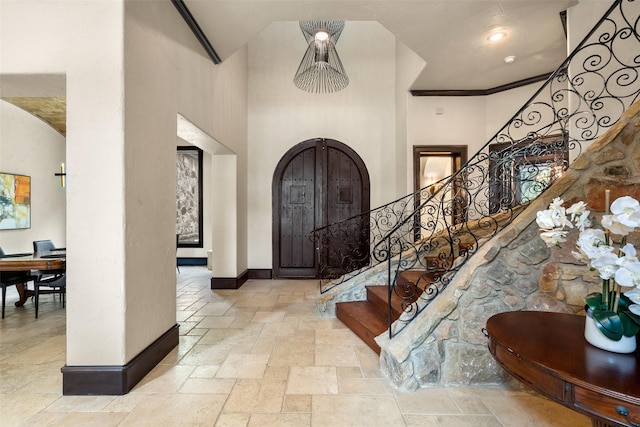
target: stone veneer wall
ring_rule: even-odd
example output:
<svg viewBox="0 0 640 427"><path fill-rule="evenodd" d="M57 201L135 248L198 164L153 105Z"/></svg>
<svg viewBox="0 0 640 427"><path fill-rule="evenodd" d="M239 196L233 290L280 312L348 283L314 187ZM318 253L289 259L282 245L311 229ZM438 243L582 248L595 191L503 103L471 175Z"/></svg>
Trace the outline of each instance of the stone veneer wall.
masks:
<svg viewBox="0 0 640 427"><path fill-rule="evenodd" d="M523 310L567 312L583 314L584 298L587 293L600 290L600 278L586 266L580 263L570 254L574 247L575 237L558 248L549 249L540 238L535 218L537 211L546 209L554 197L562 197L567 205L580 200L587 201L593 217L603 214L605 189L611 189L611 201L625 194L640 198L640 113L640 102L636 102L611 129L593 143L549 189L518 216L516 220L479 249L477 253L464 265L443 293L397 336L390 340L386 332L376 339L382 349L380 361L382 371L399 390L413 390L429 385L456 384L463 385L503 383L509 378L490 355L483 329L488 318L500 312Z"/></svg>

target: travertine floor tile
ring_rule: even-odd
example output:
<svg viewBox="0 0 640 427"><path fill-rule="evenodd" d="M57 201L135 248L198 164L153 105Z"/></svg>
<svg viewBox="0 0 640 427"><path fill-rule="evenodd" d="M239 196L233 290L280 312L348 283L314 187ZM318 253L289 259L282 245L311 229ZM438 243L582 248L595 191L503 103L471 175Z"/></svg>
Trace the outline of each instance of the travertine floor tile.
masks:
<svg viewBox="0 0 640 427"><path fill-rule="evenodd" d="M288 394L284 396L284 400L282 412L300 412L311 413L311 395L296 395Z"/></svg>
<svg viewBox="0 0 640 427"><path fill-rule="evenodd" d="M506 426L539 427L543 426L548 427L567 427L586 426L591 424L587 417L570 410L560 405L541 397L533 396L529 396L513 397L507 398L487 398L482 400L500 422Z"/></svg>
<svg viewBox="0 0 640 427"><path fill-rule="evenodd" d="M379 357L338 320L316 316L318 282L314 280L249 280L238 290L210 290L211 273L203 267L183 267L177 276L177 319L181 326L179 346L168 354L129 394L122 396L61 396L61 368L66 363L65 310L56 302L48 301L43 319L34 320L33 303L17 309L12 305L18 298L14 288L8 290L7 317L0 322L0 427L45 426L201 426L234 427L260 426L369 427L419 426L478 427L586 427L592 424L587 418L539 396L514 380L501 387L433 387L413 393L401 393L394 390L379 368Z"/></svg>
<svg viewBox="0 0 640 427"><path fill-rule="evenodd" d="M191 378L214 378L216 373L219 369L219 365L198 365L190 375Z"/></svg>
<svg viewBox="0 0 640 427"><path fill-rule="evenodd" d="M382 379L347 378L339 379L339 390L340 394L359 394L382 395L392 395L392 390L389 386L386 380Z"/></svg>
<svg viewBox="0 0 640 427"><path fill-rule="evenodd" d="M236 380L234 379L216 379L194 378L187 379L179 391L181 393L185 393L196 394L200 393L205 394L222 394L226 395L230 393L235 384Z"/></svg>
<svg viewBox="0 0 640 427"><path fill-rule="evenodd" d="M305 367L293 366L290 370L289 380L287 386L287 394L338 394L337 375L336 367Z"/></svg>
<svg viewBox="0 0 640 427"><path fill-rule="evenodd" d="M315 366L359 366L359 361L353 346L343 345L317 345L315 348Z"/></svg>
<svg viewBox="0 0 640 427"><path fill-rule="evenodd" d="M148 394L155 393L176 393L193 371L195 366L179 365L174 366L170 365L157 365L143 380L135 386L131 392Z"/></svg>
<svg viewBox="0 0 640 427"><path fill-rule="evenodd" d="M235 318L234 316L206 316L197 326L198 328L219 329L227 329L234 322Z"/></svg>
<svg viewBox="0 0 640 427"><path fill-rule="evenodd" d="M252 322L265 323L278 323L283 321L285 313L284 311L277 311L273 312L267 311L257 311L251 320Z"/></svg>
<svg viewBox="0 0 640 427"><path fill-rule="evenodd" d="M182 365L221 365L234 347L230 345L211 345L197 344L178 362Z"/></svg>
<svg viewBox="0 0 640 427"><path fill-rule="evenodd" d="M85 413L75 412L70 413L68 412L61 413L51 412L40 412L22 425L27 426L41 427L50 426L89 426L112 427L120 426L123 420L129 415L128 412L83 412Z"/></svg>
<svg viewBox="0 0 640 427"><path fill-rule="evenodd" d="M248 414L224 414L224 413L219 416L217 421L214 427L245 427L248 425L251 415L247 413Z"/></svg>
<svg viewBox="0 0 640 427"><path fill-rule="evenodd" d="M269 366L306 366L313 365L314 361L314 350L313 346L307 345L284 343L286 344L276 344L274 347L269 360Z"/></svg>
<svg viewBox="0 0 640 427"><path fill-rule="evenodd" d="M262 378L270 355L258 354L230 354L223 363L216 374L216 378Z"/></svg>
<svg viewBox="0 0 640 427"><path fill-rule="evenodd" d="M407 427L479 427L508 427L502 425L496 418L491 415L406 415L405 418Z"/></svg>
<svg viewBox="0 0 640 427"><path fill-rule="evenodd" d="M155 427L160 425L173 426L199 426L212 425L219 415L226 396L222 395L184 394L163 394L159 395L148 395L133 409L120 425L124 427L142 427L146 426Z"/></svg>
<svg viewBox="0 0 640 427"><path fill-rule="evenodd" d="M2 425L13 426L18 426L39 413L53 402L60 398L60 394L15 394L11 393L7 394L3 393L0 397L0 416L2 421Z"/></svg>
<svg viewBox="0 0 640 427"><path fill-rule="evenodd" d="M252 414L248 426L249 427L302 427L311 426L311 414Z"/></svg>
<svg viewBox="0 0 640 427"><path fill-rule="evenodd" d="M394 400L384 396L371 396L320 395L312 397L312 427L358 426L367 426L404 427L405 425L399 409Z"/></svg>
<svg viewBox="0 0 640 427"><path fill-rule="evenodd" d="M444 388L429 388L407 393L397 393L396 396L400 408L404 414L461 414L460 410Z"/></svg>
<svg viewBox="0 0 640 427"><path fill-rule="evenodd" d="M96 412L101 411L116 398L113 396L61 396L61 397L49 405L46 410L52 412Z"/></svg>
<svg viewBox="0 0 640 427"><path fill-rule="evenodd" d="M224 406L224 413L279 413L282 408L282 404L286 385L286 381L282 380L238 380L227 400Z"/></svg>
<svg viewBox="0 0 640 427"><path fill-rule="evenodd" d="M363 378L362 372L360 366L338 366L337 369L339 379L354 378Z"/></svg>

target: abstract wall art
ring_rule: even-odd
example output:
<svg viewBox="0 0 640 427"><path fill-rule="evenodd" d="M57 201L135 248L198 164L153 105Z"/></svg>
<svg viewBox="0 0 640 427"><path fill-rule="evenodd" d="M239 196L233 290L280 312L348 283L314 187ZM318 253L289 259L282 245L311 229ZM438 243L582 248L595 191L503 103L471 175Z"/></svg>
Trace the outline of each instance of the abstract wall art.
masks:
<svg viewBox="0 0 640 427"><path fill-rule="evenodd" d="M19 229L27 229L31 227L30 218L31 220L31 180L30 176L6 173L0 173L0 230Z"/></svg>

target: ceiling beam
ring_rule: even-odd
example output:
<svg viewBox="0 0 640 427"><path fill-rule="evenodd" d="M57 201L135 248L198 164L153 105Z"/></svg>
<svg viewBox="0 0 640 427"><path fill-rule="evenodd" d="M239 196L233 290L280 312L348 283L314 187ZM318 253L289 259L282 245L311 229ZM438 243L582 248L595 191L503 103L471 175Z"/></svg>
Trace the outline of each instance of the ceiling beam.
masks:
<svg viewBox="0 0 640 427"><path fill-rule="evenodd" d="M174 5L189 27L208 55L215 64L218 64L222 62L220 58L195 19L187 7L183 0L171 0Z"/></svg>

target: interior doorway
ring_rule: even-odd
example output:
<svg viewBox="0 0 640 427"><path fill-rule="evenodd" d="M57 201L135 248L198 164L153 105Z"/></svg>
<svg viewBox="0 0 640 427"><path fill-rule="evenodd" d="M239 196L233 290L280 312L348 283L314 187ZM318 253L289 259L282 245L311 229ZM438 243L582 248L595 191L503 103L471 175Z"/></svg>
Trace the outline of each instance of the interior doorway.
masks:
<svg viewBox="0 0 640 427"><path fill-rule="evenodd" d="M370 211L369 175L363 161L355 151L339 141L319 138L305 141L293 147L282 158L276 168L272 183L273 230L273 276L284 278L319 278L318 253L311 235L312 230ZM338 248L334 253L343 253L353 251L352 245L366 247L368 252L368 233L360 228L368 225L359 223L356 228L341 229L341 234L335 236L331 242L323 241L322 247ZM323 272L334 274L346 273L341 257L324 256L330 266L323 266Z"/></svg>
<svg viewBox="0 0 640 427"><path fill-rule="evenodd" d="M441 186L440 181L456 173L467 161L467 145L421 145L413 147L413 164L414 192L416 196L414 200L416 210L434 194L439 191ZM441 202L451 206L450 210L452 217L450 223L454 224L466 221L466 199L458 195L458 187L454 181L451 186L451 190L442 196ZM422 238L422 228L418 225L428 220L427 214L421 214L416 219L415 240Z"/></svg>

